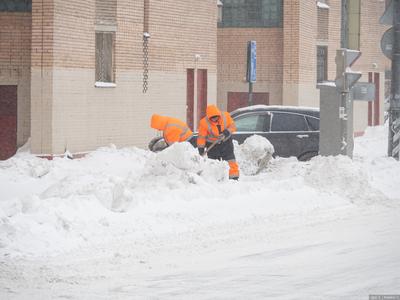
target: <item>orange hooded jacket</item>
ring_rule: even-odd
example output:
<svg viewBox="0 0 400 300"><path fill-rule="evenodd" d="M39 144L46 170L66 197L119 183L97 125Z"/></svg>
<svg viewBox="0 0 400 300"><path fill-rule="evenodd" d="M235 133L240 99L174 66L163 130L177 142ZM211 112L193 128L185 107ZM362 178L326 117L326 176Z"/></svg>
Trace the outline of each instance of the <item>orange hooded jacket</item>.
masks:
<svg viewBox="0 0 400 300"><path fill-rule="evenodd" d="M190 129L187 124L180 120L175 118L153 114L151 118L151 127L158 130L163 131L163 136L167 144L170 145L176 142L183 142L188 140L194 135Z"/></svg>
<svg viewBox="0 0 400 300"><path fill-rule="evenodd" d="M232 118L228 112L222 112L214 105L208 105L206 112L206 117L200 120L198 132L197 144L198 148L204 148L207 142L211 143L218 139L219 135L225 130L223 129L228 129L232 133L236 131L236 127L234 122ZM209 119L214 116L218 116L220 117L217 122L214 122ZM218 125L220 125L220 132L218 129Z"/></svg>

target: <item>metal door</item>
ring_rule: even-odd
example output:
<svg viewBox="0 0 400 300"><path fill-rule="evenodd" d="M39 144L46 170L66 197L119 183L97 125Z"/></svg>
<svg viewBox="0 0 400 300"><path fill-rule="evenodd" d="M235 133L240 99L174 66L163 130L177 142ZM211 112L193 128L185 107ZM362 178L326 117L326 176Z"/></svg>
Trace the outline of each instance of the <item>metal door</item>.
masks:
<svg viewBox="0 0 400 300"><path fill-rule="evenodd" d="M15 154L17 149L17 85L0 85L0 160L4 160L9 158Z"/></svg>
<svg viewBox="0 0 400 300"><path fill-rule="evenodd" d="M246 92L228 92L228 104L227 109L229 113L238 108L245 107L249 106L248 105L248 102L249 94ZM260 104L267 105L269 104L269 93L253 93L253 103L256 105Z"/></svg>

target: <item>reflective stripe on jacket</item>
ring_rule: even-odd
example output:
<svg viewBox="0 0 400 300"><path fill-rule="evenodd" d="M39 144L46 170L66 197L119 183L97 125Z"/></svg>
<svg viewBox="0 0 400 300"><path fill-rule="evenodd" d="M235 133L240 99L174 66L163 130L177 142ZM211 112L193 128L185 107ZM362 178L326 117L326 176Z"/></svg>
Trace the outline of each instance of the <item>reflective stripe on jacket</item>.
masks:
<svg viewBox="0 0 400 300"><path fill-rule="evenodd" d="M170 145L176 142L181 142L188 141L193 135L193 133L185 122L175 118L164 116L154 114L151 119L151 127L159 130L163 131L163 136L167 144Z"/></svg>
<svg viewBox="0 0 400 300"><path fill-rule="evenodd" d="M200 148L204 148L207 142L211 143L218 139L221 133L226 129L227 129L232 133L236 131L236 127L234 122L232 118L228 112L220 112L218 108L214 105L208 105L207 110L206 117L200 120L198 131L197 146ZM214 116L220 116L218 122L214 122L209 119ZM220 126L220 130L218 129L218 125Z"/></svg>

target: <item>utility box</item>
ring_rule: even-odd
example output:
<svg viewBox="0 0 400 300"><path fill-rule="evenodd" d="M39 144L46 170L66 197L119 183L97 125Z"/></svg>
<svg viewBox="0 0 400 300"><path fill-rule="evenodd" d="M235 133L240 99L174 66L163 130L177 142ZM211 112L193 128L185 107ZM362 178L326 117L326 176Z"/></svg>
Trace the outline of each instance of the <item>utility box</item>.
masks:
<svg viewBox="0 0 400 300"><path fill-rule="evenodd" d="M364 83L356 88L354 88L362 73L351 71L351 67L361 54L359 51L341 48L337 50L335 59L336 65L336 76L335 81L330 81L318 84L320 91L320 136L319 147L320 155L325 156L346 155L352 158L354 145L353 132L353 101L358 97L367 99L371 98L370 94L373 89L368 83Z"/></svg>
<svg viewBox="0 0 400 300"><path fill-rule="evenodd" d="M346 130L348 136L353 134L353 118L352 120L353 113L347 110L352 110L352 100L349 104L346 111L341 105L341 95L334 82L328 82L317 85L320 90L320 134L319 149L320 155L325 156L347 155L351 157L354 145L353 144L352 139L346 141L343 137L343 130ZM343 123L347 121L347 125Z"/></svg>

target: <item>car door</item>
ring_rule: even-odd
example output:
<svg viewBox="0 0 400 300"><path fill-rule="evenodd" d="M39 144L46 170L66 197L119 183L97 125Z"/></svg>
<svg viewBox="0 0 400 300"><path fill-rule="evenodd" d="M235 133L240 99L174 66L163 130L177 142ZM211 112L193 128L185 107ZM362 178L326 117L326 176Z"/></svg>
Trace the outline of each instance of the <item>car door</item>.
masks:
<svg viewBox="0 0 400 300"><path fill-rule="evenodd" d="M267 138L269 128L270 120L270 116L269 112L251 112L245 113L234 117L234 119L237 130L233 135L233 139L238 141L239 144L243 143L246 138L250 136L255 134L263 136Z"/></svg>
<svg viewBox="0 0 400 300"><path fill-rule="evenodd" d="M270 141L274 146L276 156L285 157L289 157L293 156L298 157L304 153L308 149L308 145L310 142L310 134L305 116L303 114L288 112L271 112L271 119L270 132L268 137Z"/></svg>
<svg viewBox="0 0 400 300"><path fill-rule="evenodd" d="M319 139L320 131L319 127L320 123L320 119L314 116L305 115L305 116L307 123L309 132L308 133L309 135L308 142L305 146L305 149L303 149L303 154L305 153L309 153L313 152L316 156L319 152Z"/></svg>

